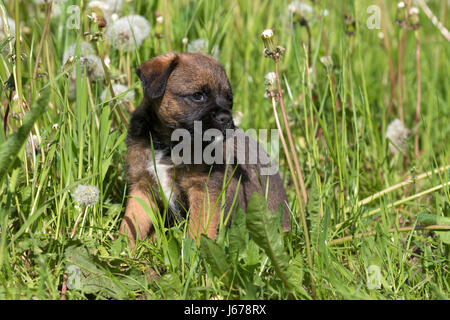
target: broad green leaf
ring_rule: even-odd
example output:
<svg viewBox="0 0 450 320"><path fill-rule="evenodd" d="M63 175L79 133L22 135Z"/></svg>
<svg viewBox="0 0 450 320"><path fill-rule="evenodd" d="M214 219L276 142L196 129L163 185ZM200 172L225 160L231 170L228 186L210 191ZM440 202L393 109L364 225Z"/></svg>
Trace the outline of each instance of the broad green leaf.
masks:
<svg viewBox="0 0 450 320"><path fill-rule="evenodd" d="M15 132L4 142L0 146L0 182L2 179L12 166L20 150L24 144L36 120L44 113L47 103L47 93L43 93L38 101L34 105L31 109L24 117L22 126Z"/></svg>
<svg viewBox="0 0 450 320"><path fill-rule="evenodd" d="M288 267L289 259L284 247L280 225L280 221L276 217L267 207L264 197L258 193L253 193L249 202L247 209L246 222L247 228L253 241L265 251L276 271L286 287L289 287L286 272Z"/></svg>
<svg viewBox="0 0 450 320"><path fill-rule="evenodd" d="M311 191L309 193L310 195L308 199L307 207L308 217L310 228L310 234L311 242L317 244L320 235L321 227L320 229L321 224L320 209L320 193L315 179L312 179Z"/></svg>
<svg viewBox="0 0 450 320"><path fill-rule="evenodd" d="M215 242L204 235L202 235L201 238L200 252L210 266L212 272L216 277L225 279L226 283L231 273L231 267L227 259L224 249Z"/></svg>
<svg viewBox="0 0 450 320"><path fill-rule="evenodd" d="M87 249L83 246L78 244L73 244L66 248L65 253L65 257L68 276L70 281L78 285L74 288L68 289L78 289L85 293L100 294L108 297L121 298L127 297L127 291L139 289L145 281L144 276L133 274L133 270L130 271L134 280L130 282L126 273L122 274L117 270L110 270L110 268L100 262L97 257L89 253ZM119 274L119 278L112 273Z"/></svg>
<svg viewBox="0 0 450 320"><path fill-rule="evenodd" d="M303 275L304 275L303 270L303 263L302 258L300 254L297 254L295 257L290 260L287 272L289 281L292 285L294 289L302 287Z"/></svg>
<svg viewBox="0 0 450 320"><path fill-rule="evenodd" d="M240 257L245 257L246 253L246 250L248 242L248 233L246 229L246 222L245 213L242 209L238 208L235 213L229 230L229 252L232 260L234 261Z"/></svg>
<svg viewBox="0 0 450 320"><path fill-rule="evenodd" d="M174 271L178 266L179 264L181 251L179 243L175 233L173 229L169 231L169 236L167 244L167 252L170 263Z"/></svg>
<svg viewBox="0 0 450 320"><path fill-rule="evenodd" d="M163 293L164 297L167 299L177 300L181 299L181 294L183 287L181 282L177 274L175 273L168 273L164 275L163 275L157 283Z"/></svg>

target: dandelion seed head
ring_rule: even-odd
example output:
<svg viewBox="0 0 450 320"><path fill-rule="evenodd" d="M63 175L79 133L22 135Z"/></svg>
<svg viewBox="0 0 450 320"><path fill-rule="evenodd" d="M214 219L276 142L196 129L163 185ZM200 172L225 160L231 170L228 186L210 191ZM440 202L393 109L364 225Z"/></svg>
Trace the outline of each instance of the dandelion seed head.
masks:
<svg viewBox="0 0 450 320"><path fill-rule="evenodd" d="M91 80L100 80L104 78L104 72L103 68L102 63L99 57L95 55L95 52L90 43L86 42L80 42L79 47L79 58L82 74L85 66L86 68L87 74ZM76 55L76 44L73 44L64 52L63 57L63 64L64 66L67 62L71 62ZM76 72L74 68L71 77L74 80L76 76Z"/></svg>
<svg viewBox="0 0 450 320"><path fill-rule="evenodd" d="M276 83L277 79L276 78L276 73L274 72L269 72L264 76L266 89L265 98L269 97L269 95L274 93L275 92L277 88Z"/></svg>
<svg viewBox="0 0 450 320"><path fill-rule="evenodd" d="M100 192L98 188L96 186L90 185L79 185L75 190L72 195L74 200L77 204L78 206L82 207L86 207L95 205L99 200L100 196Z"/></svg>
<svg viewBox="0 0 450 320"><path fill-rule="evenodd" d="M331 56L324 56L320 57L320 62L327 68L331 68L333 65L333 61Z"/></svg>
<svg viewBox="0 0 450 320"><path fill-rule="evenodd" d="M314 11L312 6L306 3L302 0L303 1L294 1L289 4L287 8L288 13L292 14L294 20L299 20L304 23L306 21L307 21L311 20Z"/></svg>
<svg viewBox="0 0 450 320"><path fill-rule="evenodd" d="M412 15L418 15L419 13L419 9L416 7L411 7L409 12L411 16Z"/></svg>
<svg viewBox="0 0 450 320"><path fill-rule="evenodd" d="M274 33L272 29L266 29L261 33L261 37L264 39L269 39L273 37Z"/></svg>
<svg viewBox="0 0 450 320"><path fill-rule="evenodd" d="M103 13L104 17L107 21L107 22L114 21L114 16L118 17L117 13L122 9L123 4L123 0L91 0L89 3L89 7L93 9L95 9L94 8L99 10Z"/></svg>
<svg viewBox="0 0 450 320"><path fill-rule="evenodd" d="M113 84L113 90L115 95L117 96L125 92L130 89L126 86L121 84ZM123 96L121 100L128 102L130 102L134 101L135 96L134 91L130 90ZM102 92L101 97L102 101L104 101L108 98L110 98L110 93L109 88L107 88Z"/></svg>
<svg viewBox="0 0 450 320"><path fill-rule="evenodd" d="M243 113L240 111L235 111L233 115L233 121L235 125L235 126L239 126L241 124L243 116Z"/></svg>
<svg viewBox="0 0 450 320"><path fill-rule="evenodd" d="M388 126L386 130L386 136L389 140L389 149L391 153L396 154L400 151L405 152L407 148L407 140L410 135L410 130L404 126L404 124L398 119L394 119Z"/></svg>
<svg viewBox="0 0 450 320"><path fill-rule="evenodd" d="M266 84L270 85L274 85L276 81L276 73L274 72L270 72L266 74L264 78L265 78Z"/></svg>
<svg viewBox="0 0 450 320"><path fill-rule="evenodd" d="M324 8L321 12L321 14L324 18L325 17L329 16L329 10L325 9Z"/></svg>
<svg viewBox="0 0 450 320"><path fill-rule="evenodd" d="M399 3L398 1L397 8L400 9L401 9L405 7L406 6L405 2L401 1Z"/></svg>
<svg viewBox="0 0 450 320"><path fill-rule="evenodd" d="M187 51L191 53L194 53L209 54L209 40L200 38L189 42L187 45ZM220 51L217 45L211 49L211 54L214 58L218 59L219 57Z"/></svg>
<svg viewBox="0 0 450 320"><path fill-rule="evenodd" d="M91 80L100 80L104 78L104 71L101 60L98 56L91 54L85 56L80 58L80 67L82 68L82 72L84 67L86 67L86 70L87 74Z"/></svg>
<svg viewBox="0 0 450 320"><path fill-rule="evenodd" d="M6 38L7 36L6 25L4 24L3 17L4 16L0 15L0 40L2 40ZM9 17L7 17L7 21L10 29L10 33L13 38L15 35L15 21Z"/></svg>
<svg viewBox="0 0 450 320"><path fill-rule="evenodd" d="M81 57L94 54L95 52L90 43L84 41L79 43L79 57ZM63 66L71 57L75 57L76 46L77 44L75 43L66 49L63 55Z"/></svg>
<svg viewBox="0 0 450 320"><path fill-rule="evenodd" d="M33 144L32 144L30 140L30 136L27 140L26 145L26 152L29 157L31 157L33 153L33 149L32 147L33 145L34 143L34 150L37 150L39 147L39 143L40 145L39 139L36 134L32 136L33 141Z"/></svg>
<svg viewBox="0 0 450 320"><path fill-rule="evenodd" d="M302 0L303 1L295 1L291 2L288 6L288 10L291 12L295 14L298 14L304 16L309 15L309 14L313 13L313 8Z"/></svg>
<svg viewBox="0 0 450 320"><path fill-rule="evenodd" d="M143 17L138 15L130 15L119 19L108 25L106 32L106 37L110 42L113 47L119 50L124 51L133 51L141 46L144 39L148 37L150 33L151 29L149 22Z"/></svg>
<svg viewBox="0 0 450 320"><path fill-rule="evenodd" d="M52 5L51 18L55 18L60 16L63 11L64 6L64 2L67 0L34 0L35 4L41 6L47 3L53 2Z"/></svg>

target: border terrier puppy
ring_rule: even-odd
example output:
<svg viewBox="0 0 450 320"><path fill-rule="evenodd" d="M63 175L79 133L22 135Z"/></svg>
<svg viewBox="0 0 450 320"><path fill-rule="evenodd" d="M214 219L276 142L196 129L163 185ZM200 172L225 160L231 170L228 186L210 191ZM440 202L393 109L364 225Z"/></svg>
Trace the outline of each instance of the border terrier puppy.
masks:
<svg viewBox="0 0 450 320"><path fill-rule="evenodd" d="M154 58L142 64L136 71L142 82L144 97L140 105L132 114L127 139L127 165L130 190L125 214L120 227L121 233L128 235L132 248L137 240L155 234L148 207L154 217L167 209L173 219L188 219L188 234L199 243L200 235L206 233L209 238L216 239L222 211L222 219L233 213L237 206L245 210L252 194L257 192L268 195L268 208L274 212L283 206L282 229L286 232L290 227L286 195L279 173L264 176L261 165L271 160L259 144L234 125L232 117L233 96L230 84L223 67L212 57L197 54L172 52ZM199 146L195 147L198 130L196 123L201 125L200 134L212 129L223 134L224 139L218 136L211 138L212 144L220 146L215 151L215 159L224 160L212 163L196 158L207 146L201 137ZM173 151L177 144L173 141L173 134L178 129L183 129L193 139L194 151L183 151L182 157L195 160L187 163L174 161ZM256 163L248 160L254 155L258 155ZM240 147L236 140L244 141L244 145ZM139 198L145 202L147 210L140 203Z"/></svg>

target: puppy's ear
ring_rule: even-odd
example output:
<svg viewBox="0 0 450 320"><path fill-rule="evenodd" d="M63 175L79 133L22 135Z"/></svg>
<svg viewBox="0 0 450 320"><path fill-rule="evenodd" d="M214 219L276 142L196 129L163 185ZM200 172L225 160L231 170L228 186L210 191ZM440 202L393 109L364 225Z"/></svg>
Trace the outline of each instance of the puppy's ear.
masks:
<svg viewBox="0 0 450 320"><path fill-rule="evenodd" d="M157 99L163 96L167 84L167 80L171 73L175 68L178 62L178 53L171 52L154 58L142 64L137 70L137 74L142 82L143 87L145 96L151 99Z"/></svg>

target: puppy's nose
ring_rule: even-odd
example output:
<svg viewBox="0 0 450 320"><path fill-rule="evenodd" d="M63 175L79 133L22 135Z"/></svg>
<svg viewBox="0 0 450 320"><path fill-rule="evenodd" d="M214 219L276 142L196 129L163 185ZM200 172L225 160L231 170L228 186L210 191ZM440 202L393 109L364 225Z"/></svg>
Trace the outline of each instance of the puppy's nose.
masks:
<svg viewBox="0 0 450 320"><path fill-rule="evenodd" d="M226 124L232 121L232 118L230 114L221 112L223 113L216 114L216 120L222 124Z"/></svg>

